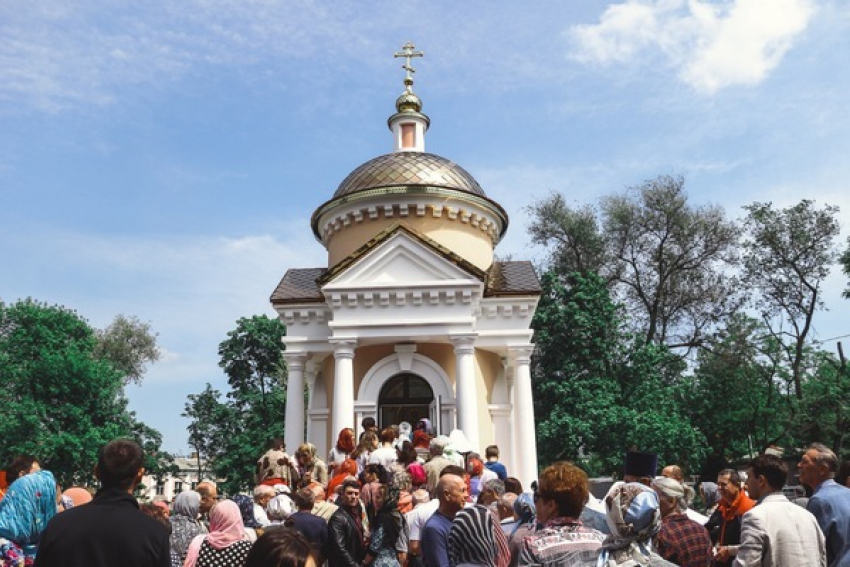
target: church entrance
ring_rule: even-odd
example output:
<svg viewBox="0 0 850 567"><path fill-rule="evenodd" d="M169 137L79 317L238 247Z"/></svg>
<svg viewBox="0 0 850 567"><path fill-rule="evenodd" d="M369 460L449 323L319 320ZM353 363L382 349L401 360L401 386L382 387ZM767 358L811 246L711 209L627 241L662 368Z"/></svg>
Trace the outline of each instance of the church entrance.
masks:
<svg viewBox="0 0 850 567"><path fill-rule="evenodd" d="M426 380L415 374L403 373L392 377L382 386L378 401L379 426L382 428L405 421L414 426L421 418L429 418L430 406L434 400L433 390Z"/></svg>

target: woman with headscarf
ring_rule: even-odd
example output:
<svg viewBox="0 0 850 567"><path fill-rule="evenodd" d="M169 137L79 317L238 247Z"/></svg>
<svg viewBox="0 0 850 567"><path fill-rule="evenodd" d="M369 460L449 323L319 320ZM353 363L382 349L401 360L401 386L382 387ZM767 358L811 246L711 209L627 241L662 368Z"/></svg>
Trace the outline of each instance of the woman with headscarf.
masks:
<svg viewBox="0 0 850 567"><path fill-rule="evenodd" d="M372 526L371 536L363 564L376 567L399 567L406 562L407 539L406 524L404 518L398 509L398 490L382 484L374 495L375 517Z"/></svg>
<svg viewBox="0 0 850 567"><path fill-rule="evenodd" d="M402 421L398 426L398 435L394 445L399 449L405 441L410 442L412 438L413 428L410 423L406 421Z"/></svg>
<svg viewBox="0 0 850 567"><path fill-rule="evenodd" d="M683 485L674 478L659 477L652 481L652 487L658 495L662 519L660 528L653 540L655 548L662 557L682 567L705 567L713 562L712 543L709 535L704 526L689 518L685 513L688 508L688 494Z"/></svg>
<svg viewBox="0 0 850 567"><path fill-rule="evenodd" d="M56 513L57 507L55 479L50 471L41 470L21 476L8 487L5 497L0 502L0 560L4 566L31 566L35 558L38 542L48 522Z"/></svg>
<svg viewBox="0 0 850 567"><path fill-rule="evenodd" d="M188 549L184 567L214 567L220 565L227 565L231 567L243 567L251 547L251 543L246 538L242 515L238 506L234 501L226 500L215 505L210 512L210 529L209 534L196 536L192 541Z"/></svg>
<svg viewBox="0 0 850 567"><path fill-rule="evenodd" d="M336 469L336 474L331 479L328 484L327 493L331 495L335 494L337 488L348 478L357 478L358 468L356 461L349 458L343 461Z"/></svg>
<svg viewBox="0 0 850 567"><path fill-rule="evenodd" d="M476 566L494 567L508 560L510 556L506 537L500 526L496 522L492 512L484 506L475 505L459 511L454 517L448 539L450 564L457 567Z"/></svg>
<svg viewBox="0 0 850 567"><path fill-rule="evenodd" d="M700 486L700 492L705 508L705 515L709 517L713 514L717 507L719 502L719 493L717 484L713 482L703 482Z"/></svg>
<svg viewBox="0 0 850 567"><path fill-rule="evenodd" d="M254 514L254 502L252 498L244 494L236 494L231 499L237 506L240 513L245 534L248 541L252 543L262 534L261 525L257 520Z"/></svg>
<svg viewBox="0 0 850 567"><path fill-rule="evenodd" d="M600 549L597 567L622 567L645 566L675 567L675 564L668 562L652 550L651 540L659 530L661 518L658 496L653 489L639 483L618 483L613 486L605 498L606 517L610 532L603 541Z"/></svg>
<svg viewBox="0 0 850 567"><path fill-rule="evenodd" d="M519 553L524 537L536 529L536 511L534 501L534 497L532 492L525 492L520 494L514 502L514 511L517 519L517 523L512 532L508 533L508 540L512 566L518 565Z"/></svg>
<svg viewBox="0 0 850 567"><path fill-rule="evenodd" d="M300 484L304 486L314 481L326 487L328 483L328 469L326 463L318 457L316 447L310 443L303 443L298 449L295 455L298 467L298 472L301 478Z"/></svg>
<svg viewBox="0 0 850 567"><path fill-rule="evenodd" d="M333 476L337 474L337 469L345 460L349 458L356 448L354 430L350 428L343 428L339 433L336 444L329 453L327 464L329 475Z"/></svg>
<svg viewBox="0 0 850 567"><path fill-rule="evenodd" d="M170 546L173 565L183 565L190 544L195 537L207 533L205 529L199 520L200 496L198 492L190 490L179 493L174 501L169 519L171 526Z"/></svg>
<svg viewBox="0 0 850 567"><path fill-rule="evenodd" d="M266 506L266 512L271 524L266 526L266 532L270 526L282 525L298 510L289 494L285 493L281 493L272 498Z"/></svg>

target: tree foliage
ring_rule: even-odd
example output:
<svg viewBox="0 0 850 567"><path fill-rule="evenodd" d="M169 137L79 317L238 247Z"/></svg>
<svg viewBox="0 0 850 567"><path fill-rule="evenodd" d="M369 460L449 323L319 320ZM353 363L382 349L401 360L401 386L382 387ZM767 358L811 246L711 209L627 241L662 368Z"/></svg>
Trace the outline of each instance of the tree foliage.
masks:
<svg viewBox="0 0 850 567"><path fill-rule="evenodd" d="M141 384L146 364L156 362L160 356L160 352L156 344L156 333L152 332L150 324L141 322L136 316L127 317L119 314L109 326L96 332L97 342L95 348L96 356L110 361L116 369L123 373L125 383Z"/></svg>
<svg viewBox="0 0 850 567"><path fill-rule="evenodd" d="M587 454L596 456L594 473L614 474L625 451L632 446L659 453L665 461L698 467L705 442L681 412L682 388L679 379L683 362L665 347L636 340L624 330L623 310L612 301L604 281L594 274L573 273L564 281L551 271L543 277L543 293L533 324L537 338L538 352L533 365L533 383L537 421L539 459L543 463L564 459L578 460Z"/></svg>
<svg viewBox="0 0 850 567"><path fill-rule="evenodd" d="M847 249L843 251L839 259L839 263L845 276L850 279L850 237L848 237L847 244ZM846 299L850 299L850 284L849 282L842 295Z"/></svg>
<svg viewBox="0 0 850 567"><path fill-rule="evenodd" d="M818 210L812 200L803 200L795 206L778 210L773 208L771 203L754 203L745 207L748 213L746 220L747 238L744 243L744 265L746 282L759 292L756 305L770 331L782 346L791 369L795 395L802 400L805 350L810 338L815 313L825 306L821 294L823 283L839 256L835 241L840 229L836 217L839 208L828 205Z"/></svg>
<svg viewBox="0 0 850 567"><path fill-rule="evenodd" d="M286 328L280 321L263 315L239 319L236 327L219 346L220 364L227 376L230 388L224 399L209 384L201 394L190 396L183 415L192 419L189 428L189 444L210 461L210 466L216 477L226 479L221 486L225 492L232 493L250 488L253 483L256 461L263 452L268 438L284 436L285 386L286 370L281 339L285 334Z"/></svg>
<svg viewBox="0 0 850 567"><path fill-rule="evenodd" d="M714 337L699 354L693 377L693 385L686 405L691 420L705 435L709 448L709 462L717 464L708 476L713 477L726 463L735 461L755 452L760 452L772 445L788 442L797 412L797 403L791 394L792 383L776 341L761 322L743 314L739 314L729 319L727 326Z"/></svg>
<svg viewBox="0 0 850 567"><path fill-rule="evenodd" d="M159 452L160 434L138 421L133 413L128 412L123 390L124 373L97 351L97 333L85 320L72 310L27 299L10 305L0 304L0 374L5 384L0 393L0 400L8 411L0 422L0 436L3 440L0 457L4 463L14 454L33 454L64 484L90 481L99 448L116 437L133 437L145 447L151 469L167 465L167 456Z"/></svg>
<svg viewBox="0 0 850 567"><path fill-rule="evenodd" d="M603 198L598 210L590 206L571 209L560 195L554 195L529 207L533 217L530 233L534 242L551 247L551 267L562 274L576 272L600 274L626 308L629 322L643 335L644 342L665 344L673 348L699 346L711 328L736 309L740 302L734 279L725 268L735 263L739 230L735 224L726 220L722 209L714 206L697 207L688 203L682 177L660 176L624 193Z"/></svg>

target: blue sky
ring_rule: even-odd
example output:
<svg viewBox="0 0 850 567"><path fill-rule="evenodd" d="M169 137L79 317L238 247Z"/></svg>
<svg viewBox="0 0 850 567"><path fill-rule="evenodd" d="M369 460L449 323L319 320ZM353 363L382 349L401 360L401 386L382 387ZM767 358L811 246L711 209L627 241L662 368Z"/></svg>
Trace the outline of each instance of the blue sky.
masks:
<svg viewBox="0 0 850 567"><path fill-rule="evenodd" d="M580 205L662 174L684 174L693 203L723 205L730 217L740 217L742 205L759 200L786 206L805 198L840 206L844 243L850 209L850 6L842 0L670 0L494 2L391 2L234 0L127 1L10 0L0 4L0 299L9 302L28 296L75 309L100 328L120 313L137 316L158 331L163 357L128 394L141 419L164 433L166 450L187 450L183 409L188 394L227 384L217 364L217 346L242 315L274 314L267 300L286 268L323 266L326 253L312 237L308 218L356 165L392 149L386 122L405 75L391 55L410 39L427 55L416 61L416 89L432 122L425 148L462 164L511 215L511 226L497 253L539 261L545 253L527 245L525 206L555 190ZM831 311L817 317L815 334L832 351L837 336L848 335L842 277L836 269L823 297Z"/></svg>

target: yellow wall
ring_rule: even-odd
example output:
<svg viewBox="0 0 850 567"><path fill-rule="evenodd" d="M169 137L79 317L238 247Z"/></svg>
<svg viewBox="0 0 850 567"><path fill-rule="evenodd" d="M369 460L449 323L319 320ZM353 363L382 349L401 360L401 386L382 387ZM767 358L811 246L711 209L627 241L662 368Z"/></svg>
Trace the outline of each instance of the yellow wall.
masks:
<svg viewBox="0 0 850 567"><path fill-rule="evenodd" d="M429 212L423 217L412 216L384 218L382 212L376 220L365 219L359 223L354 223L333 234L326 243L328 251L328 266L332 267L346 258L376 235L394 224L402 224L427 236L483 270L489 269L493 261L493 244L488 234L480 229L458 219L434 218Z"/></svg>

